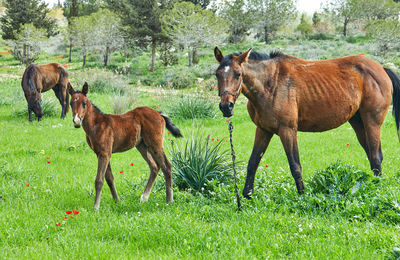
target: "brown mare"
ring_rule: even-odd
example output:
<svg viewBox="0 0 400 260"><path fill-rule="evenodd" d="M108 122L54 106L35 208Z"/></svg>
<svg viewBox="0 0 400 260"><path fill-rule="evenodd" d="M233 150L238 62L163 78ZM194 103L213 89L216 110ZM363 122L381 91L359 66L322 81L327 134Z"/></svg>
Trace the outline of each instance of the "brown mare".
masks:
<svg viewBox="0 0 400 260"><path fill-rule="evenodd" d="M94 105L90 101L87 97L88 89L88 85L86 82L81 91L76 91L69 85L69 92L71 96L71 106L74 126L78 128L82 125L86 135L86 140L90 148L96 153L98 160L97 176L95 182L96 195L93 209L97 210L100 205L101 192L105 176L113 197L117 203L118 197L111 168L110 161L112 153L123 152L135 147L137 148L150 167L150 175L145 189L141 197L141 202L147 202L156 177L160 168L163 172L166 183L166 199L167 203L173 202L172 178L171 165L164 152L163 146L163 142L165 127L176 137L182 137L179 129L174 125L169 117L161 112L158 112L148 107L139 107L124 114L120 115L104 114Z"/></svg>
<svg viewBox="0 0 400 260"><path fill-rule="evenodd" d="M29 121L32 121L32 110L40 121L43 114L41 104L41 93L53 89L62 107L61 118L64 118L69 109L68 105L69 99L67 88L69 83L67 70L58 63L51 63L43 65L32 64L27 67L24 72L21 84L28 104Z"/></svg>
<svg viewBox="0 0 400 260"><path fill-rule="evenodd" d="M359 142L365 151L370 162L370 166L375 175L381 175L381 163L383 158L380 139L380 129L393 97L393 108L397 129L399 129L400 113L400 80L392 71L363 56L352 56L322 61L307 61L277 52L270 54L270 58L257 62L247 63L251 49L237 56L231 54L224 56L217 46L214 51L215 56L220 65L216 72L220 99L220 109L225 117L232 116L234 105L238 96L242 93L248 98L247 110L252 120L257 125L253 150L248 164L246 181L243 194L248 199L253 191L255 174L260 161L273 135L278 135L283 145L298 192L303 193L304 187L296 137L297 131L312 132L322 132L338 127L348 121L356 133Z"/></svg>

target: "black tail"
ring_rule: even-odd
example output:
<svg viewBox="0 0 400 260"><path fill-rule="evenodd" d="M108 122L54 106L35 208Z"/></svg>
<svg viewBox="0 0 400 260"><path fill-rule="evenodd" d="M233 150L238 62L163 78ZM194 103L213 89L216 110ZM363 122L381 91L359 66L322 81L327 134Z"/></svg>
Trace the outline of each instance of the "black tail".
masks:
<svg viewBox="0 0 400 260"><path fill-rule="evenodd" d="M171 132L174 137L182 137L182 135L179 129L174 125L172 121L166 114L161 111L158 111L159 113L164 119L166 123L166 128Z"/></svg>
<svg viewBox="0 0 400 260"><path fill-rule="evenodd" d="M388 75L392 82L393 88L393 98L392 96L393 104L393 116L394 114L397 129L397 133L399 137L399 141L400 139L399 125L400 121L400 80L398 76L391 70L387 68L384 68L384 69Z"/></svg>

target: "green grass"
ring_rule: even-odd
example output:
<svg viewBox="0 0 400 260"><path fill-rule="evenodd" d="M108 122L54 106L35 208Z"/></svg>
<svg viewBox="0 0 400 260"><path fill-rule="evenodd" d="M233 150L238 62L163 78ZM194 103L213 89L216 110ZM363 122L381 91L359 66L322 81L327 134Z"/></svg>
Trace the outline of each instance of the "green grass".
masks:
<svg viewBox="0 0 400 260"><path fill-rule="evenodd" d="M95 154L86 146L84 129L74 129L69 112L65 120L58 119L62 109L56 102L54 115L45 115L42 121L29 123L26 114L15 116L13 107L26 105L18 79L23 71L22 67L0 57L0 62L5 62L9 68L1 70L0 92L5 101L0 103L0 241L0 258L176 258L233 258L372 259L394 258L399 255L400 228L396 218L389 219L382 215L362 218L354 217L345 209L339 207L335 210L310 209L312 196L312 179L338 160L370 175L369 163L349 124L324 133L298 133L300 155L307 192L302 198L298 196L281 143L277 137L273 138L257 172L254 195L252 200L242 200L244 210L237 214L233 186L217 186L211 196L181 191L174 187L174 205L165 205L165 184L161 172L156 182L148 203L139 203L140 198L149 174L148 166L136 150L114 154L111 160L116 185L121 201L116 205L105 183L100 209L97 213L92 210L94 199L94 179L96 174L97 160ZM382 197L380 203L399 202L400 162L400 145L397 138L393 118L389 114L382 127L383 175L373 195ZM233 138L237 159L242 162L239 168L239 188L243 188L246 173L245 166L252 150L255 128L246 111L246 100L244 96L240 96L234 112L233 122L234 126ZM171 118L182 131L185 138L189 138L200 127L211 138L222 140L222 149L229 149L228 129L226 120L218 112L215 118L186 120ZM162 110L166 110L170 96L191 93L192 89L160 93L133 87L137 106L146 105ZM106 113L114 111L108 93L94 93L89 90L89 98ZM170 142L175 139L166 133L164 144L169 159ZM80 213L73 219L64 219L66 210L76 210ZM51 91L43 95L43 99L56 99ZM211 99L217 105L218 98L215 90ZM80 63L71 64L72 70L79 70ZM211 52L205 59L213 63ZM41 61L55 59L46 55ZM131 76L130 81L135 82L136 78ZM228 46L236 51L236 46Z"/></svg>

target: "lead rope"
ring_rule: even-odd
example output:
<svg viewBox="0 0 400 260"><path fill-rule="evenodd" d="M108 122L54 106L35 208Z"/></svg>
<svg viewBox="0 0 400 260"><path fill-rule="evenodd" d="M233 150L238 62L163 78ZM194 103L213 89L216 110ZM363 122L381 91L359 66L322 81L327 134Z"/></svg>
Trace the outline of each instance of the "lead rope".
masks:
<svg viewBox="0 0 400 260"><path fill-rule="evenodd" d="M237 183L237 178L235 162L236 157L234 149L232 140L233 126L231 118L229 118L229 122L228 127L230 138L231 153L232 157L232 164L234 176L234 181L235 187L236 197L238 209L239 213L240 212L242 207L241 206L240 198Z"/></svg>

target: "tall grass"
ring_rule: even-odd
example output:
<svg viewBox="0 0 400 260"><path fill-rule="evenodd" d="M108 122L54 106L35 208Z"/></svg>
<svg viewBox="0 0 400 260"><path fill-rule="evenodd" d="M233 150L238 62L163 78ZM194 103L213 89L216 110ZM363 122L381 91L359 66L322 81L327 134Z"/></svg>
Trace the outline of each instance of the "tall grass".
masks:
<svg viewBox="0 0 400 260"><path fill-rule="evenodd" d="M181 96L170 99L167 104L167 108L168 114L174 118L185 119L195 119L210 118L214 118L218 112L216 107L214 103L208 98L203 96L197 95L193 96L187 95L185 96Z"/></svg>

